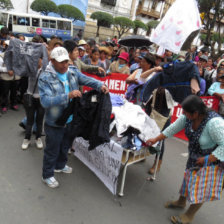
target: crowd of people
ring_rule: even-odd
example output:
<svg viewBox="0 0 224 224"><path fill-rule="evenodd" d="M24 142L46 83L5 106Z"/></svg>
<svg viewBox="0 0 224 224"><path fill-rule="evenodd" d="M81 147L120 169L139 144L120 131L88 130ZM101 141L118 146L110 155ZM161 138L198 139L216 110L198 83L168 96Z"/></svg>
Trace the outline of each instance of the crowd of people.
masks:
<svg viewBox="0 0 224 224"><path fill-rule="evenodd" d="M159 72L163 71L167 64L176 64L184 61L188 61L196 65L200 74L198 86L191 90L197 95L183 102L184 115L175 123L169 127L170 119L167 120L161 135L154 139L148 139L147 144L152 145L159 141L171 136L181 129L188 125L188 136L190 139L190 147L192 147L191 141L199 141L199 147L204 147L206 152L208 152L204 146L203 139L195 140L191 135L191 124L193 132L199 131L198 128L203 122L203 128L200 129L200 134L208 129L206 133L209 138L204 137L208 142L209 149L218 145L218 150L212 154L209 150L209 162L223 161L221 150L223 142L212 135L210 129L224 131L222 118L217 114L212 114L206 110L205 106L198 96L202 96L209 95L218 97L220 101L219 111L221 116L224 116L224 55L217 58L212 58L208 49L204 48L198 51L196 47L193 47L186 52L181 52L177 55L167 50L161 55L155 54L156 50L151 47L143 46L139 48L120 46L115 36L111 41L104 41L100 43L96 43L94 39L85 40L83 39L67 40L63 41L60 37L54 36L49 40L42 36L34 36L30 42L44 46L48 59L48 65L44 68L44 57L43 55L38 58L38 67L35 75L26 74L21 76L17 70L9 68L5 62L10 42L18 38L22 43L27 41L26 37L21 34L16 36L8 32L7 28L3 27L0 33L1 44L0 49L0 105L2 115L6 114L9 108L15 111L19 111L19 104L24 104L25 110L24 118L19 125L25 129L25 135L21 147L24 151L30 147L32 132L36 135L35 141L37 149L43 149L43 143L41 137L43 134L43 123L46 137L46 145L44 151L43 170L42 179L49 187L54 188L60 186L54 176L54 172L72 173L72 168L67 165L67 160L68 152L71 147L71 142L68 137L71 129L71 123L73 117L69 116L65 125L61 126L57 123L58 118L62 115L64 110L74 98L78 98L82 96L82 86L86 85L106 94L110 91L107 86L98 81L81 73L84 72L94 74L100 77L108 76L112 73L119 73L129 75L126 81L129 86L135 85L140 86L147 82ZM179 217L171 217L172 223L187 223L191 222L196 212L202 205L201 203L190 207L185 214ZM181 208L186 206L186 195L181 195L178 201L171 201L166 206L170 208ZM203 152L192 162L191 156L189 159L187 168L197 165L203 165ZM141 87L137 91L135 99L130 100L136 104L141 105ZM158 170L160 169L164 150L164 141L161 154L160 154ZM156 159L154 164L148 172L152 175L155 171ZM170 116L170 108L165 108L165 116ZM213 123L209 129L204 121L205 117L207 123ZM212 120L218 120L219 125L217 127L217 122L212 122ZM197 106L192 109L193 104ZM162 91L164 96L166 91Z"/></svg>

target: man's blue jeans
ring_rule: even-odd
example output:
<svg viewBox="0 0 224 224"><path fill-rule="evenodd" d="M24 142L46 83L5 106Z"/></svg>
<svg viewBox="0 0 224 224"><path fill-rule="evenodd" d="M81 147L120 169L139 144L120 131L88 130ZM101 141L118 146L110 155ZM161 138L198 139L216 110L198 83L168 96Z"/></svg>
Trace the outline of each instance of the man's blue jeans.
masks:
<svg viewBox="0 0 224 224"><path fill-rule="evenodd" d="M43 167L43 173L42 175L44 179L49 178L54 176L54 170L57 169L63 169L65 166L67 162L68 158L68 151L71 146L71 142L69 138L69 131L70 127L69 123L66 127L61 127L59 128L50 126L45 123L44 127L46 136L45 143L46 141L46 146L44 150Z"/></svg>

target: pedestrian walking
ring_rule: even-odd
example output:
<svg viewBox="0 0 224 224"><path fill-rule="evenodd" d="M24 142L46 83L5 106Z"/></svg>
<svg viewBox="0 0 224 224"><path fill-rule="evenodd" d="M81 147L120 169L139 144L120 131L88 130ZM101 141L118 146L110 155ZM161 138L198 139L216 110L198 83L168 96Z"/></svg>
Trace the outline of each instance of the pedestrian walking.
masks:
<svg viewBox="0 0 224 224"><path fill-rule="evenodd" d="M196 213L201 207L205 201L211 201L215 199L219 199L219 197L216 198L213 193L216 192L216 196L221 194L223 179L223 171L222 164L224 161L224 121L217 113L210 111L199 97L194 95L190 95L182 102L183 114L172 124L163 131L160 135L153 139L148 139L147 144L152 145L156 143L174 135L185 128L185 133L189 140L189 147L188 145L189 155L186 166L185 175L180 192L180 196L178 200L174 201L168 201L165 205L166 208L185 208L187 199L191 204L185 213L178 216L171 216L172 223L177 224L184 224L191 223ZM219 170L216 172L209 172L207 178L200 174L194 185L191 185L190 181L202 166L205 166L205 169L213 170ZM205 183L210 183L206 185L211 186L208 190ZM189 175L192 175L187 179L185 178ZM195 198L195 200L192 199L192 194ZM220 178L216 178L218 173Z"/></svg>

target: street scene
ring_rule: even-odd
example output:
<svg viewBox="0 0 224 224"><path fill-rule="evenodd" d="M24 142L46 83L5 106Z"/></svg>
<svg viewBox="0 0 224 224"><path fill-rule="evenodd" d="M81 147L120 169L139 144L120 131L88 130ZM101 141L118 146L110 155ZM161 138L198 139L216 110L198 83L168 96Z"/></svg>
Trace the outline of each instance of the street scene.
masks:
<svg viewBox="0 0 224 224"><path fill-rule="evenodd" d="M148 223L155 224L159 223L163 224L170 223L169 218L171 215L182 214L182 210L174 210L164 208L165 201L177 198L179 189L181 184L186 162L187 144L177 139L168 139L163 164L155 182L146 181L148 168L152 166L154 160L153 156L149 156L145 162L141 162L128 168L124 192L124 197L114 196L111 193L97 177L82 163L74 156L69 156L69 160L68 164L73 167L74 171L71 175L63 174L59 174L55 177L61 182L61 186L57 189L53 189L47 188L40 180L43 156L43 151L37 150L33 143L27 151L21 151L20 145L24 135L24 132L18 125L24 114L23 110L16 112L10 110L5 117L1 117L0 139L2 144L1 147L1 190L0 190L2 206L0 212L2 223L16 223L33 224L40 223L59 224L63 223L88 224L96 224L101 223L108 224L117 223L124 224L129 223L133 224L138 223L143 224ZM205 224L216 223L221 223L223 219L223 198L221 201L206 203L196 217L193 223L201 223Z"/></svg>
<svg viewBox="0 0 224 224"><path fill-rule="evenodd" d="M224 1L190 0L127 0L123 1L91 0L0 0L0 151L1 169L0 192L2 203L0 211L2 223L34 224L39 223L59 224L64 223L87 224L134 223L171 223L178 224L201 223L206 224L222 222L223 218L224 158L224 13Z"/></svg>

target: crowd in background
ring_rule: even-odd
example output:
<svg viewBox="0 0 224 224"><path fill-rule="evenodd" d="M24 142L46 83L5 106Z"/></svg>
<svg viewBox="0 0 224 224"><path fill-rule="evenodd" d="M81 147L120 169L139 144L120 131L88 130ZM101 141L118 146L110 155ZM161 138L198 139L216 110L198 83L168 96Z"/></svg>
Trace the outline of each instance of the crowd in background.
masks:
<svg viewBox="0 0 224 224"><path fill-rule="evenodd" d="M194 46L187 52L180 52L178 55L174 54L168 50L161 56L156 54L156 48L144 46L137 48L121 46L119 44L116 36L109 41L104 41L98 44L93 37L88 40L82 39L82 33L69 42L74 42L77 46L76 52L73 59L79 70L97 75L101 77L115 73L121 73L130 75L126 83L134 83L140 80L145 82L155 73L162 70L165 63L174 63L185 60L194 62L198 67L200 74L200 95L210 95L217 96L222 103L224 100L224 58L222 54L217 58L211 58L208 48L202 48L199 50ZM3 61L4 53L8 46L11 38L17 38L24 42L29 40L21 34L15 35L9 32L7 28L3 27L0 34L1 43L0 48L0 102L1 114L5 114L10 109L17 111L19 108L19 104L23 104L24 94L26 93L28 86L28 75L21 77L10 71L7 71ZM59 37L53 35L49 41L43 36L34 36L31 41L37 43L41 43L45 45L49 54L55 47L64 46L64 41Z"/></svg>

